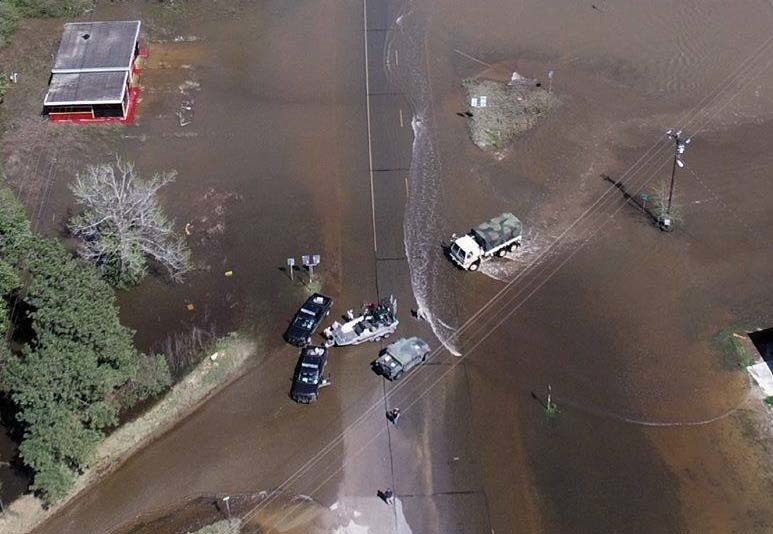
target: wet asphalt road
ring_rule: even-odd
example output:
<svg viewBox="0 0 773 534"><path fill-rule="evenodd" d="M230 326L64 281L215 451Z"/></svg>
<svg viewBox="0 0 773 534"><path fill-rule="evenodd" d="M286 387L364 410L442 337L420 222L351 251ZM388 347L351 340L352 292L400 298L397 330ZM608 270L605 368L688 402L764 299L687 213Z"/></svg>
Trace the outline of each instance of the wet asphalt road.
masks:
<svg viewBox="0 0 773 534"><path fill-rule="evenodd" d="M329 506L335 502L348 503L372 532L390 532L407 523L414 532L486 532L488 521L467 419L470 408L465 369L457 367L431 395L403 414L397 427L389 426L383 415L388 406L405 405L422 390L405 386L392 402L385 399L394 386L373 375L367 366L379 350L376 345L334 350L329 362L335 386L323 390L320 401L311 406L297 406L287 396L297 350L270 339L257 367L142 451L44 525L38 532L104 532L169 509L196 495L243 493L275 488L312 497ZM269 39L273 49L260 52L252 62L232 64L222 57L239 53L231 42L218 39L219 34L234 34L245 40L268 38L238 29L250 26L248 13L239 21L204 27L202 39L212 50L203 57L187 58L201 74L201 85L238 98L243 88L222 86L222 80L236 81L229 69L245 70L259 84L254 95L261 102L287 102L292 107L276 116L282 123L283 145L293 147L293 161L283 161L289 154L245 150L237 139L239 166L260 177L261 169L288 166L298 174L287 178L319 196L310 202L320 232L334 236L324 240L323 258L341 256L336 275L341 284L326 288L337 299L334 314L393 293L399 301L400 336L421 335L438 345L426 326L409 317L414 306L401 232L412 138L409 106L383 76L384 44L390 21L383 2L371 2L366 24L362 5L328 1L282 11ZM195 151L204 140L171 138L177 127L146 115L138 130L166 139L163 147L150 148L188 154L203 167L229 165L231 147L221 151ZM194 130L210 139L240 126L222 123L222 114L201 94ZM375 491L394 487L400 511L386 515ZM283 294L270 316L281 325L298 301ZM244 123L273 121L274 112L259 103L259 111L242 111ZM413 377L418 384L449 365L439 357ZM172 105L172 97L154 96L146 104L146 112ZM148 68L145 84L163 83L166 73ZM292 63L273 63L272 54L278 51ZM174 51L163 59L173 65ZM224 105L233 110L233 99Z"/></svg>

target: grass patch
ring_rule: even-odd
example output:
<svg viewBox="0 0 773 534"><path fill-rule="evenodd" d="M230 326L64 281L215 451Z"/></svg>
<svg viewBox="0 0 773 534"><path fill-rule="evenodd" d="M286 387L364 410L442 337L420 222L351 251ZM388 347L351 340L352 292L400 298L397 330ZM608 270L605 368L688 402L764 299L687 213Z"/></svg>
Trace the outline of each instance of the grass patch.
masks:
<svg viewBox="0 0 773 534"><path fill-rule="evenodd" d="M12 36L16 30L21 16L20 12L15 2L4 0L0 0L0 48L6 47L10 42Z"/></svg>
<svg viewBox="0 0 773 534"><path fill-rule="evenodd" d="M305 293L309 296L315 293L321 293L322 289L322 281L318 278L313 280L312 280L307 283L303 285Z"/></svg>
<svg viewBox="0 0 773 534"><path fill-rule="evenodd" d="M258 350L256 346L247 351L237 335L233 335L217 340L214 344L209 356L192 371L190 375L197 375L201 383L211 390L210 386L222 383L224 379L243 366L247 357ZM197 381L197 376L193 376L193 383ZM182 381L186 382L187 378Z"/></svg>
<svg viewBox="0 0 773 534"><path fill-rule="evenodd" d="M80 14L93 5L92 0L0 0L0 48L7 46L10 42L21 18L71 17Z"/></svg>
<svg viewBox="0 0 773 534"><path fill-rule="evenodd" d="M497 150L502 148L515 137L533 127L541 116L557 106L560 101L556 96L533 84L523 84L509 85L504 82L494 80L467 78L461 83L467 90L468 104L472 98L487 97L487 105L483 108L470 108L469 112L473 115L467 120L472 141L480 148L486 150Z"/></svg>
<svg viewBox="0 0 773 534"><path fill-rule="evenodd" d="M0 103L2 103L7 92L9 81L9 77L7 74L0 72Z"/></svg>
<svg viewBox="0 0 773 534"><path fill-rule="evenodd" d="M239 519L233 519L231 520L222 520L202 528L191 533L192 534L240 534L241 523Z"/></svg>
<svg viewBox="0 0 773 534"><path fill-rule="evenodd" d="M729 328L719 332L715 337L714 341L720 351L724 368L733 370L738 369L744 369L756 362L756 356L748 347L743 338L739 337L738 331L744 332L748 329L738 328Z"/></svg>
<svg viewBox="0 0 773 534"><path fill-rule="evenodd" d="M773 407L773 396L767 396L764 400L765 404L768 406Z"/></svg>

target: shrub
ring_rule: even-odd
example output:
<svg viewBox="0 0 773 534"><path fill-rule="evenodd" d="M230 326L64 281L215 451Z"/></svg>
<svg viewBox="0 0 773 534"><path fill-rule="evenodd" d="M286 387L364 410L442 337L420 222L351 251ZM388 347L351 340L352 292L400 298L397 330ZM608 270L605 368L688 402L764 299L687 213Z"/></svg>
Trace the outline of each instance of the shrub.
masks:
<svg viewBox="0 0 773 534"><path fill-rule="evenodd" d="M168 364L164 355L149 355L141 354L136 376L130 380L117 391L116 398L122 408L127 409L146 399L155 397L167 389L173 382Z"/></svg>

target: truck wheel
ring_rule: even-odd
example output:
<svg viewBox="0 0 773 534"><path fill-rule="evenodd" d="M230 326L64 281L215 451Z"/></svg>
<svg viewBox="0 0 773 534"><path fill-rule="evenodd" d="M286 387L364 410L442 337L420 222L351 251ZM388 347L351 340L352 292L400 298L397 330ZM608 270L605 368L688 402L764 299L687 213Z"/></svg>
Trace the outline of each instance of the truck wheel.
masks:
<svg viewBox="0 0 773 534"><path fill-rule="evenodd" d="M496 256L501 258L505 256L507 252L507 249L503 247L504 248L502 248L496 252Z"/></svg>
<svg viewBox="0 0 773 534"><path fill-rule="evenodd" d="M421 362L424 363L425 363L427 358L427 353L425 353L422 355Z"/></svg>
<svg viewBox="0 0 773 534"><path fill-rule="evenodd" d="M479 269L480 265L480 261L479 260L472 263L469 268L470 271L476 271Z"/></svg>
<svg viewBox="0 0 773 534"><path fill-rule="evenodd" d="M511 252L515 252L520 246L520 242L516 242L509 245L508 250Z"/></svg>
<svg viewBox="0 0 773 534"><path fill-rule="evenodd" d="M394 380L398 380L402 377L403 373L403 371L398 371L400 372L396 373L393 379Z"/></svg>

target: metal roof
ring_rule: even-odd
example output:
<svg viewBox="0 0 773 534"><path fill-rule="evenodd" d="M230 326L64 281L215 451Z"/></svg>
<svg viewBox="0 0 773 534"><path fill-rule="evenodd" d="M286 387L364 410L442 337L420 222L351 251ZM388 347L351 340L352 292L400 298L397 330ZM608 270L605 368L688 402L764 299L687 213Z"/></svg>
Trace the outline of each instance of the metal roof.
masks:
<svg viewBox="0 0 773 534"><path fill-rule="evenodd" d="M99 104L114 104L121 103L124 97L129 74L134 56L141 25L140 21L105 21L101 22L88 22L66 23L54 65L48 91L44 100L44 106L65 106Z"/></svg>
<svg viewBox="0 0 773 534"><path fill-rule="evenodd" d="M130 69L141 25L140 21L106 21L102 22L88 22L66 23L52 73L98 72L122 70L126 71Z"/></svg>
<svg viewBox="0 0 773 534"><path fill-rule="evenodd" d="M44 102L44 106L63 105L67 106L78 105L122 103L129 73L125 71L115 71L113 72L101 72L53 74Z"/></svg>

